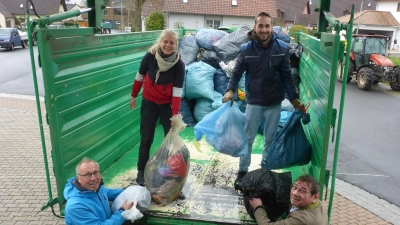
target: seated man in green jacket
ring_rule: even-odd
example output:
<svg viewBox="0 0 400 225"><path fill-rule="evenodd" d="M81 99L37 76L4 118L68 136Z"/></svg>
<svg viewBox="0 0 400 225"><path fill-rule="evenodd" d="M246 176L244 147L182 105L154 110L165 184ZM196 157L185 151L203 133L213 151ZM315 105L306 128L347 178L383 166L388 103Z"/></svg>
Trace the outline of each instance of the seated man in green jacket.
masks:
<svg viewBox="0 0 400 225"><path fill-rule="evenodd" d="M271 225L328 225L328 218L327 213L325 209L319 199L319 184L312 176L308 175L302 175L296 179L292 187L290 195L290 199L292 206L289 214L285 220L275 222L271 222L268 217L266 212L263 207L261 199L255 198L249 200L252 207L254 211L254 215L258 225L262 225L266 224Z"/></svg>

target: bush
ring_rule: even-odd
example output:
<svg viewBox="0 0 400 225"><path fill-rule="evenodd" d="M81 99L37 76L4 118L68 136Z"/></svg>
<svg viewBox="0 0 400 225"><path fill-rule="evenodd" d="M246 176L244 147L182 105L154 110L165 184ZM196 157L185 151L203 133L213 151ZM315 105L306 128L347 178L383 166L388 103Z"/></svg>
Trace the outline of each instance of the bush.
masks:
<svg viewBox="0 0 400 225"><path fill-rule="evenodd" d="M145 27L146 31L158 30L162 30L164 27L164 16L162 12L158 11L152 11L148 17L146 17L145 23Z"/></svg>
<svg viewBox="0 0 400 225"><path fill-rule="evenodd" d="M296 25L292 26L289 30L289 32L298 32L302 31L304 33L308 34L308 29L305 27L301 25Z"/></svg>

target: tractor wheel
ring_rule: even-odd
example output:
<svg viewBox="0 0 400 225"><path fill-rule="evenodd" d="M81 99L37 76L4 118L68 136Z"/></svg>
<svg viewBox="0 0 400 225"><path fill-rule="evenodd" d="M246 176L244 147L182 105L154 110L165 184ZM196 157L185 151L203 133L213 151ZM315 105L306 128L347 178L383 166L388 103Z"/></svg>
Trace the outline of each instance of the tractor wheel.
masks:
<svg viewBox="0 0 400 225"><path fill-rule="evenodd" d="M338 62L337 71L337 76L336 74L337 81L341 82L343 81L343 77L342 77L344 72L343 71L344 68L342 64L343 64L342 61L340 61Z"/></svg>
<svg viewBox="0 0 400 225"><path fill-rule="evenodd" d="M339 61L338 64L337 76L337 80L340 82L343 82L344 70L344 66L342 61ZM352 63L351 61L349 64L347 83L348 83L352 80L352 76L353 66L351 69L350 66ZM342 77L339 76L342 75Z"/></svg>
<svg viewBox="0 0 400 225"><path fill-rule="evenodd" d="M355 67L354 60L353 62L350 58L348 69L348 76L347 83L348 83L352 80L353 76L353 72L355 71Z"/></svg>
<svg viewBox="0 0 400 225"><path fill-rule="evenodd" d="M393 91L400 91L400 71L398 67L396 70L396 78L397 82L390 82L390 87L391 87Z"/></svg>
<svg viewBox="0 0 400 225"><path fill-rule="evenodd" d="M357 82L359 89L367 91L368 90L371 88L373 79L372 74L372 72L370 68L363 68L359 70Z"/></svg>
<svg viewBox="0 0 400 225"><path fill-rule="evenodd" d="M390 87L391 87L393 91L400 91L400 84L397 82L390 82Z"/></svg>

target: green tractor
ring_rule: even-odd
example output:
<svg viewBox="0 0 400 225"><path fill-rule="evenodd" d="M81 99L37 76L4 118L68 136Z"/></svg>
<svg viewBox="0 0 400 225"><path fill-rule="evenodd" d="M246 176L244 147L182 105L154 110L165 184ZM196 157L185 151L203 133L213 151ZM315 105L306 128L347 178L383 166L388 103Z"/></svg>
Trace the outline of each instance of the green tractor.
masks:
<svg viewBox="0 0 400 225"><path fill-rule="evenodd" d="M389 82L391 88L395 91L400 91L400 67L394 66L390 59L386 58L387 42L387 37L382 35L354 34L353 37L353 44L351 47L347 82L350 82L354 76L356 78L359 89L368 91L372 86L372 85L381 82ZM343 76L344 64L339 61L337 79L339 82L343 82Z"/></svg>

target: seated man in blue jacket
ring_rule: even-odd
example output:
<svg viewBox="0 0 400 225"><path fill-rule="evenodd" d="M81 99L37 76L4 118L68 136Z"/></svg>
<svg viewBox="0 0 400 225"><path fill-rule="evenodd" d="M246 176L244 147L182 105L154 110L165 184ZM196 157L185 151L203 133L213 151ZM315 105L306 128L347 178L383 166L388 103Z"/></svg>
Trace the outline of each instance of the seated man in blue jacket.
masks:
<svg viewBox="0 0 400 225"><path fill-rule="evenodd" d="M124 190L122 189L110 189L103 186L102 178L101 177L99 164L95 161L85 157L81 161L76 168L76 176L69 179L64 191L64 196L67 201L65 209L65 221L67 225L86 224L84 225L99 224L121 225L126 221L121 214L124 210L130 210L134 203L124 202L119 210L118 210L112 214L109 203L110 201L114 201L119 194Z"/></svg>

